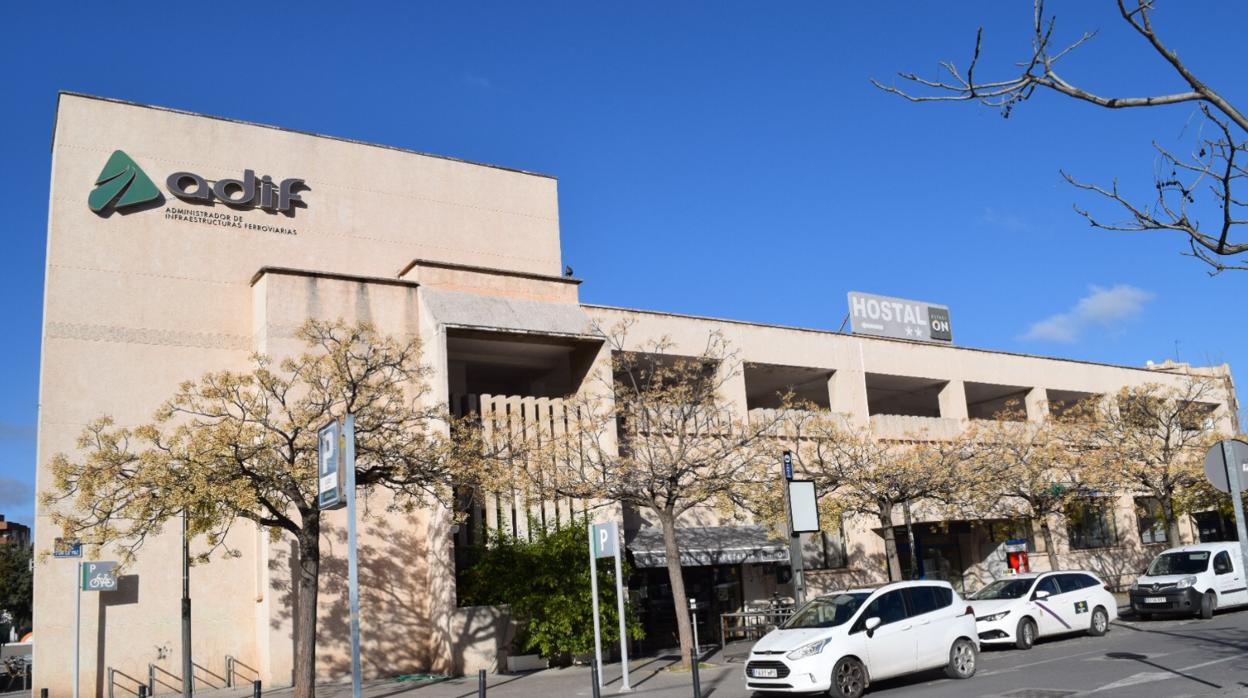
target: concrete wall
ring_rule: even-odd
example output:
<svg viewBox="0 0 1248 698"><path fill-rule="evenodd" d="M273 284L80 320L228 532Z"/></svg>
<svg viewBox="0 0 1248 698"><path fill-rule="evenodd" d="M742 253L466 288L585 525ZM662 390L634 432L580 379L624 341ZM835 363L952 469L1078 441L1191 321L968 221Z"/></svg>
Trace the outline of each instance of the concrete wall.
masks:
<svg viewBox="0 0 1248 698"><path fill-rule="evenodd" d="M244 369L253 349L281 354L298 348L291 331L306 317L370 318L388 332L422 333L412 284L398 286L297 276L251 280L262 267L282 267L393 280L411 260L489 267L521 274L560 275L556 182L549 177L231 121L75 95L61 95L54 135L41 374L37 487L42 492L52 486L45 466L57 452L74 453L76 437L87 422L106 413L124 425L144 423L181 382L215 369ZM289 628L280 620L290 609L279 590L287 548L243 527L233 533L242 556L192 571L196 661L221 674L226 653L261 669L267 684L289 682ZM177 672L180 638L178 612L180 589L176 533L169 532L148 542L139 561L126 571L138 580L136 599L99 609L96 594L83 598L83 692L87 696L100 690L98 675L108 665L142 676L151 661ZM70 691L75 570L73 561L48 559L35 567L36 685L64 695ZM176 171L192 171L210 180L240 177L246 168L277 178L301 177L309 186L293 216L186 203L165 192L165 177ZM126 152L166 195L162 206L100 216L88 210L87 199L105 162L117 148ZM429 548L440 565L416 564L405 604L424 620L439 603L446 615L446 541L421 522L390 522L412 543L402 551L409 556ZM242 224L289 228L295 235L167 219L173 207L236 215ZM45 509L37 511L36 547L49 551L56 534ZM431 638L411 658L411 665L429 661ZM397 539L386 533L374 541L393 547ZM425 590L441 588L435 604ZM373 643L399 640L374 634ZM331 591L326 609L338 601Z"/></svg>

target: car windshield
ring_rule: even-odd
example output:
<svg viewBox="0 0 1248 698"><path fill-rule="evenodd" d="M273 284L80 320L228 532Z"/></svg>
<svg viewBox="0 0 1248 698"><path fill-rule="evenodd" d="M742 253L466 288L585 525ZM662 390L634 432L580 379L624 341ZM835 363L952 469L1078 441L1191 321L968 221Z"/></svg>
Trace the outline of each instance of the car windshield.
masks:
<svg viewBox="0 0 1248 698"><path fill-rule="evenodd" d="M856 592L816 598L803 606L780 627L784 629L827 628L838 626L848 621L871 594L864 592Z"/></svg>
<svg viewBox="0 0 1248 698"><path fill-rule="evenodd" d="M1147 576L1157 576L1200 573L1207 569L1210 556L1209 551L1193 551L1187 552L1164 553L1156 557L1146 572Z"/></svg>
<svg viewBox="0 0 1248 698"><path fill-rule="evenodd" d="M1012 599L1020 598L1026 594L1034 582L1034 577L1024 579L1008 579L998 580L981 589L970 598L976 600L989 600Z"/></svg>

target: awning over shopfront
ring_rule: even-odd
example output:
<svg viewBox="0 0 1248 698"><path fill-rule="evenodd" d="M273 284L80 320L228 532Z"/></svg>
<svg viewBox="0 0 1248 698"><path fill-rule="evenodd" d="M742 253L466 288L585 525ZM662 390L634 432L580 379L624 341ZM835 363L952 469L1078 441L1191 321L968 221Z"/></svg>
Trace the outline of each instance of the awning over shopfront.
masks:
<svg viewBox="0 0 1248 698"><path fill-rule="evenodd" d="M438 323L446 326L494 331L532 333L578 337L596 336L589 317L579 305L522 299L486 296L424 287L422 293L427 307Z"/></svg>
<svg viewBox="0 0 1248 698"><path fill-rule="evenodd" d="M789 561L788 547L781 541L771 539L769 530L759 525L747 526L701 527L677 528L676 535L682 566L702 566L750 563L773 563ZM632 551L635 566L639 568L664 567L668 562L661 528L653 527L640 529L627 547Z"/></svg>

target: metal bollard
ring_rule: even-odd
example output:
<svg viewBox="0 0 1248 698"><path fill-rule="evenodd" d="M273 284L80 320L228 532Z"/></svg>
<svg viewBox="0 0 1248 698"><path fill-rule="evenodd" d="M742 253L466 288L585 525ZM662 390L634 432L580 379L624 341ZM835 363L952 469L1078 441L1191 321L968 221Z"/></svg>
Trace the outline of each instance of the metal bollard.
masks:
<svg viewBox="0 0 1248 698"><path fill-rule="evenodd" d="M591 668L592 694L593 698L600 698L600 687L599 668L596 660L591 660Z"/></svg>
<svg viewBox="0 0 1248 698"><path fill-rule="evenodd" d="M40 698L48 698L48 693L49 693L47 688L43 688L41 689L40 690Z"/></svg>
<svg viewBox="0 0 1248 698"><path fill-rule="evenodd" d="M700 687L700 679L699 668L700 658L696 655L692 657L691 667L693 688L693 698L702 698Z"/></svg>
<svg viewBox="0 0 1248 698"><path fill-rule="evenodd" d="M138 698L147 698L147 685L140 685L138 691Z"/></svg>
<svg viewBox="0 0 1248 698"><path fill-rule="evenodd" d="M253 698L261 698L262 686L261 681L257 679L258 680L253 681Z"/></svg>
<svg viewBox="0 0 1248 698"><path fill-rule="evenodd" d="M478 671L478 698L486 698L487 692L487 685L486 670L482 669Z"/></svg>

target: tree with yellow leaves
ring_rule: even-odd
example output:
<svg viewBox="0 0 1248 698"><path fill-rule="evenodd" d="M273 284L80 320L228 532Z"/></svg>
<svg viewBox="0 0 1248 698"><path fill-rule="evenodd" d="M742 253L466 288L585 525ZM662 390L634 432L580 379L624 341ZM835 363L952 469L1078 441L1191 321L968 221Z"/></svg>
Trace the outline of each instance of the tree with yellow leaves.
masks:
<svg viewBox="0 0 1248 698"><path fill-rule="evenodd" d="M1009 405L991 420L976 420L966 437L977 444L968 481L974 485L967 503L981 514L1004 509L1002 513L1023 515L1038 529L1045 545L1050 569L1060 569L1051 524L1052 517L1062 514L1071 502L1105 485L1107 480L1097 451L1079 441L1083 424L1094 418L1094 404L1089 402L1074 406L1041 422L1027 421L1025 412L1018 403Z"/></svg>
<svg viewBox="0 0 1248 698"><path fill-rule="evenodd" d="M1215 427L1223 397L1218 383L1200 376L1189 376L1177 387L1152 383L1124 388L1100 401L1095 420L1084 425L1082 439L1096 447L1107 467L1106 474L1119 489L1156 498L1167 527L1168 541L1179 542L1178 523L1181 515L1189 512L1182 502L1192 499L1185 494L1203 481L1203 458L1208 447L1222 437Z"/></svg>
<svg viewBox="0 0 1248 698"><path fill-rule="evenodd" d="M712 332L698 356L675 355L671 341L663 338L637 347L627 343L627 323L602 333L612 350L611 375L600 375L601 389L588 391L572 406L566 433L546 437L555 467L530 467L529 476L547 480L540 490L583 499L613 502L651 514L661 528L665 546L666 562L684 666L693 661L693 640L676 531L680 517L698 507L717 507L730 514L745 513L747 494L779 460L779 453L769 436L779 417L754 423L733 412L724 396L724 386L741 368L725 337Z"/></svg>
<svg viewBox="0 0 1248 698"><path fill-rule="evenodd" d="M827 492L832 492L841 511L877 517L884 538L889 580L902 580L902 569L894 529L894 513L900 508L909 538L913 541L913 506L921 504L947 507L959 500L967 485L963 470L971 455L971 443L965 439L931 440L919 436L903 441L878 440L866 426L856 427L835 416L830 418L810 420L803 426L807 444L798 451L803 469ZM910 568L914 574L918 571L917 551L910 545Z"/></svg>
<svg viewBox="0 0 1248 698"><path fill-rule="evenodd" d="M443 407L428 402L427 368L423 365L418 341L380 336L372 326L312 321L298 331L308 348L304 354L278 362L257 354L248 372L218 371L186 383L156 412L153 422L137 427L120 426L103 416L84 429L77 454L58 454L52 459L53 489L41 495L63 532L95 548L114 545L128 561L149 537L159 534L170 519L186 516L187 537L207 540L208 551L197 558L205 562L212 553L239 554L229 548L229 531L242 520L268 530L274 540L287 533L297 542L295 610L295 697L310 698L314 695L318 584L321 561L321 512L318 506L317 429L350 413L356 416L356 488L362 497L376 490L387 490L389 510L410 510L434 501L449 501L450 487L480 462L481 447L469 425L456 425L454 440Z"/></svg>

